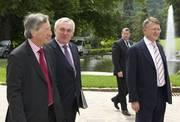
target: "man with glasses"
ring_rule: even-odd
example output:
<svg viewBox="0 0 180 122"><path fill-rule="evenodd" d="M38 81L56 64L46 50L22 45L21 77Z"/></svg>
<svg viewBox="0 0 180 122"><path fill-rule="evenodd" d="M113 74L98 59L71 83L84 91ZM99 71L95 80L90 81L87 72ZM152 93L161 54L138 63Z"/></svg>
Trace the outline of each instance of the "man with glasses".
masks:
<svg viewBox="0 0 180 122"><path fill-rule="evenodd" d="M162 122L164 121L164 117L166 106L166 102L167 102L171 104L172 102L170 83L169 75L168 74L167 63L165 55L162 47L157 41L159 38L161 30L160 27L160 23L157 19L153 17L150 17L143 21L143 29L144 35L143 39L134 46L132 46L129 50L128 54L127 71L127 79L129 91L129 100L131 104L132 109L136 112L136 117L135 122Z"/></svg>

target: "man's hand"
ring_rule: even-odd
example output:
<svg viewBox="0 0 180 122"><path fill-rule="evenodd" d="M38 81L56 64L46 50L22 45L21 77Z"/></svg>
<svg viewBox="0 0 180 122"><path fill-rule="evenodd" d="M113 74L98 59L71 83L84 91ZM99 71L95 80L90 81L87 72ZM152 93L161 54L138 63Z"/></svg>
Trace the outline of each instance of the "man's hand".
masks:
<svg viewBox="0 0 180 122"><path fill-rule="evenodd" d="M117 76L120 78L124 77L123 76L123 72L121 71L117 73Z"/></svg>
<svg viewBox="0 0 180 122"><path fill-rule="evenodd" d="M137 113L140 109L140 105L138 101L136 102L131 102L131 106L133 110Z"/></svg>

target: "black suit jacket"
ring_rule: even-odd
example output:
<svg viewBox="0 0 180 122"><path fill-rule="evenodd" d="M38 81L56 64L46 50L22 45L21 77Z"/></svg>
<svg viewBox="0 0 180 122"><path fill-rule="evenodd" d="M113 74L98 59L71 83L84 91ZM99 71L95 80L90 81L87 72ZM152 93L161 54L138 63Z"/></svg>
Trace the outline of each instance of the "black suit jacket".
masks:
<svg viewBox="0 0 180 122"><path fill-rule="evenodd" d="M156 96L158 88L157 85L157 76L155 66L153 60L149 51L144 41L144 40L139 41L136 45L131 47L128 52L127 74L127 78L129 91L129 101L131 102L135 101L139 101L141 105L142 105L148 106L150 110L156 103L157 98ZM164 87L164 93L167 102L172 103L171 92L169 75L168 74L167 64L165 55L163 49L161 45L157 43L163 62L164 66L165 79L166 83Z"/></svg>
<svg viewBox="0 0 180 122"><path fill-rule="evenodd" d="M28 42L28 41L23 42L20 46L13 50L8 59L7 74L7 94L8 104L9 102L8 110L6 118L6 122L48 122L48 95L47 84L45 78L38 62ZM53 62L51 60L51 56L50 52L51 51L46 48L44 49L45 53L46 61L48 67L49 73L52 83L54 100L55 112L57 121L61 121L64 117L62 110L61 112L62 105L60 101L55 82L54 83L55 79L54 73L55 74Z"/></svg>
<svg viewBox="0 0 180 122"><path fill-rule="evenodd" d="M75 44L71 43L69 43L70 49L72 54L75 67L75 72L72 66L70 65L61 49L55 40L54 38L49 44L49 45L54 51L54 56L56 60L56 81L60 97L60 98L63 102L63 107L65 111L65 115L68 116L68 114L72 112L73 107L76 107L78 112L78 108L80 105L79 99L80 97L81 83L80 64L80 60L78 52L77 47ZM75 106L73 105L75 102Z"/></svg>
<svg viewBox="0 0 180 122"><path fill-rule="evenodd" d="M125 43L123 39L122 38L120 39L116 42L113 44L112 51L112 59L114 67L114 75L117 75L118 72L123 71L123 74L127 73L126 72L126 66L127 54L128 48ZM134 43L131 41L129 41L130 45L131 45Z"/></svg>

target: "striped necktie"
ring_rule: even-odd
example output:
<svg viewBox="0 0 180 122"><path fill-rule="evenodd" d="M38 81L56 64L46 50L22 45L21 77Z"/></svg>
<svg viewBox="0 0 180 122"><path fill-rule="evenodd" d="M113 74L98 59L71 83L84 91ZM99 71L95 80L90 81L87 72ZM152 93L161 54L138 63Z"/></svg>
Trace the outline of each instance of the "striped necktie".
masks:
<svg viewBox="0 0 180 122"><path fill-rule="evenodd" d="M156 44L157 43L152 43L154 55L156 69L157 79L157 83L158 87L162 87L165 83L165 81L164 68L162 58L160 54L159 50Z"/></svg>

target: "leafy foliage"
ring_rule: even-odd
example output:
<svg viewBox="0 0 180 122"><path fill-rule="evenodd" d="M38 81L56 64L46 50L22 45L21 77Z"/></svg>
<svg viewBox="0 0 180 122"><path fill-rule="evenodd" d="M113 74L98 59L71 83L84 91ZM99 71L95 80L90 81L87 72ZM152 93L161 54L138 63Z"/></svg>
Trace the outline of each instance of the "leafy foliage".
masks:
<svg viewBox="0 0 180 122"><path fill-rule="evenodd" d="M129 27L132 33L132 39L137 41L143 36L142 29L142 23L145 18L152 15L158 18L161 22L162 26L161 25L162 31L161 38L165 37L166 24L167 12L167 7L169 4L173 4L175 11L176 32L179 32L178 35L180 35L179 29L180 23L178 14L180 10L178 7L180 3L179 0L166 0L166 2L162 3L163 0L161 0L158 2L155 0L135 0L137 1L131 0L37 0L0 0L0 40L5 39L10 39L18 44L24 40L23 31L23 19L25 15L30 12L41 12L49 15L51 20L51 25L53 25L56 20L61 17L66 16L73 19L76 24L76 28L75 35L80 36L89 36L93 38L92 44L96 47L101 46L100 44L102 39L107 39L112 37L116 38L120 35L121 29L125 27Z"/></svg>

